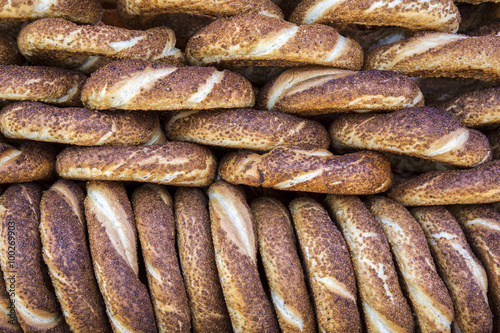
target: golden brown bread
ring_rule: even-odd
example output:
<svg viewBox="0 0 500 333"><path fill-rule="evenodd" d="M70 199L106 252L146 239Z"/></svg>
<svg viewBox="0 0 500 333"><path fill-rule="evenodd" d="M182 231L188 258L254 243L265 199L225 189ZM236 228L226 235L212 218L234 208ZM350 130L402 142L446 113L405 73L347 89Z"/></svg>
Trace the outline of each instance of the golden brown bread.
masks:
<svg viewBox="0 0 500 333"><path fill-rule="evenodd" d="M307 290L304 273L302 269L289 212L281 202L273 198L267 197L261 197L252 201L250 207L256 222L259 248L260 254L269 286L272 300L282 332L316 332L316 322L314 316L314 311ZM325 295L322 299L319 293L315 295L320 298L317 303L318 310L320 327L329 328L329 324L326 318L331 315L335 315L336 307L330 303L321 303L332 299ZM323 290L321 285L317 284L318 290ZM329 306L334 307L331 312Z"/></svg>
<svg viewBox="0 0 500 333"><path fill-rule="evenodd" d="M436 270L424 233L418 223L406 209L395 201L379 196L371 198L366 204L368 208L383 231L391 247L392 254L402 276L405 288L407 292L417 319L419 329L422 333L429 332L450 332L454 314L453 304L446 287Z"/></svg>
<svg viewBox="0 0 500 333"><path fill-rule="evenodd" d="M83 203L85 196L79 185L70 181L60 180L55 183L43 194L40 206L40 231L44 261L46 265L66 322L73 332L90 333L109 332L110 326L103 301L95 278L87 242L87 231Z"/></svg>
<svg viewBox="0 0 500 333"><path fill-rule="evenodd" d="M372 0L337 0L333 1L321 0L305 0L300 2L290 16L289 21L301 24L307 24L320 23L332 25L340 28L350 24L354 24L373 26L400 26L415 30L431 30L451 32L457 32L460 21L460 15L458 9L451 0L422 0L418 1L408 0L397 1L383 0L376 1Z"/></svg>
<svg viewBox="0 0 500 333"><path fill-rule="evenodd" d="M394 70L412 76L451 77L472 78L487 81L500 81L500 60L497 55L497 49L500 42L500 36L491 35L474 37L454 34L429 32L416 35L391 44L378 47L368 52L365 57L364 69Z"/></svg>
<svg viewBox="0 0 500 333"><path fill-rule="evenodd" d="M366 326L369 332L414 332L414 324L411 310L400 288L396 271L390 251L389 245L383 231L365 206L358 197L350 196L328 195L326 201L330 214L337 224L342 232L348 247L358 284L358 288L365 317Z"/></svg>
<svg viewBox="0 0 500 333"><path fill-rule="evenodd" d="M203 109L224 108L252 107L254 103L254 95L251 84L245 79L241 75L227 71L219 71L212 67L176 67L164 64L133 60L125 60L112 63L96 72L87 80L82 92L82 100L86 106L94 109L157 110Z"/></svg>
<svg viewBox="0 0 500 333"><path fill-rule="evenodd" d="M18 49L17 45L15 40L10 38L6 35L0 32L0 65L22 65L25 61Z"/></svg>
<svg viewBox="0 0 500 333"><path fill-rule="evenodd" d="M328 133L322 125L314 121L300 118L279 112L262 111L250 109L231 109L229 110L183 111L175 112L165 126L166 134L170 140L194 142L200 144L234 148L249 149L267 151L282 145L291 145L304 144L327 149L329 145Z"/></svg>
<svg viewBox="0 0 500 333"><path fill-rule="evenodd" d="M66 148L57 156L56 167L57 172L62 178L85 180L107 180L149 182L169 185L202 187L211 184L215 176L217 162L212 152L204 147L189 143L175 142L146 146L75 147Z"/></svg>
<svg viewBox="0 0 500 333"><path fill-rule="evenodd" d="M36 102L14 102L3 108L0 112L0 129L6 137L14 139L27 139L31 140L88 146L115 145L147 145L157 140L158 136L163 135L157 113L98 112L83 108L61 108Z"/></svg>
<svg viewBox="0 0 500 333"><path fill-rule="evenodd" d="M8 144L0 142L0 183L15 183L28 182L38 180L49 180L54 176L55 166L55 154L53 149L50 145L31 142L22 143L18 148Z"/></svg>
<svg viewBox="0 0 500 333"><path fill-rule="evenodd" d="M106 305L106 310L114 332L157 333L153 309L147 287L139 280L138 273L137 242L136 229L133 212L123 183L113 182L92 181L87 183L87 195L84 202L88 231L90 247L94 269L98 284Z"/></svg>
<svg viewBox="0 0 500 333"><path fill-rule="evenodd" d="M344 112L351 111L366 112L374 110L396 110L407 107L424 105L423 95L418 87L409 77L395 72L374 70L357 72L325 67L305 67L289 69L276 78L268 82L261 90L257 99L257 108L303 115L316 115L337 112Z"/></svg>
<svg viewBox="0 0 500 333"><path fill-rule="evenodd" d="M15 309L19 323L25 332L40 332L61 333L66 332L66 324L60 310L56 297L44 270L42 259L42 246L39 233L40 213L40 201L42 193L42 186L36 183L12 184L0 198L0 262L6 286L11 290L11 297L14 301Z"/></svg>
<svg viewBox="0 0 500 333"><path fill-rule="evenodd" d="M80 94L87 77L79 72L70 70L51 67L31 66L13 66L0 66L0 98L4 100L28 100L63 105L74 106L81 105Z"/></svg>
<svg viewBox="0 0 500 333"><path fill-rule="evenodd" d="M431 171L405 181L392 187L388 193L389 197L396 200L404 206L468 204L486 203L500 201L500 160L494 160L472 169L460 170Z"/></svg>
<svg viewBox="0 0 500 333"><path fill-rule="evenodd" d="M255 221L241 191L234 186L222 181L217 181L208 188L209 205L212 234L215 252L216 263L225 300L231 319L232 327L235 332L247 332L251 333L270 332L279 332L278 323L273 311L271 303L267 298L260 279L257 267L257 238Z"/></svg>
<svg viewBox="0 0 500 333"><path fill-rule="evenodd" d="M219 169L219 175L222 179L234 184L243 184L258 187L267 187L289 191L299 191L323 193L350 194L370 194L382 192L388 189L391 184L391 174L389 162L381 155L374 152L366 151L345 155L334 155L325 149L301 146L280 146L262 155L244 151L229 153L220 160Z"/></svg>
<svg viewBox="0 0 500 333"><path fill-rule="evenodd" d="M278 19L261 15L241 15L230 18L219 19L200 30L189 40L186 49L186 59L190 65L216 65L249 66L278 66L323 65L356 70L361 68L363 61L363 53L361 47L354 41L339 35L335 29L322 25L306 25L300 26Z"/></svg>
<svg viewBox="0 0 500 333"><path fill-rule="evenodd" d="M174 199L175 217L179 257L186 288L189 298L193 332L208 333L214 332L227 333L232 332L230 317L226 306L216 267L214 247L212 239L209 214L207 205L208 201L200 189L178 187L175 193Z"/></svg>
<svg viewBox="0 0 500 333"><path fill-rule="evenodd" d="M190 313L187 296L179 265L175 243L175 226L172 197L162 185L148 184L142 186L135 190L132 196L132 203L149 285L150 292L155 312L156 320L159 332L191 332Z"/></svg>
<svg viewBox="0 0 500 333"><path fill-rule="evenodd" d="M456 118L445 111L435 108L424 107L420 108L409 108L389 113L367 114L350 114L332 121L329 131L333 147L380 150L400 154L404 154L463 167L473 167L491 160L491 149L487 137L479 131L467 128Z"/></svg>
<svg viewBox="0 0 500 333"><path fill-rule="evenodd" d="M10 333L22 333L23 331L18 323L16 314L15 309L15 305L10 300L9 293L15 292L15 284L10 283L6 285L2 275L0 279L0 328L1 332Z"/></svg>
<svg viewBox="0 0 500 333"><path fill-rule="evenodd" d="M492 316L486 295L488 282L485 272L479 261L472 252L458 223L444 207L420 207L410 210L413 215L421 225L440 274L448 289L454 304L455 318L453 325L454 332L492 332Z"/></svg>
<svg viewBox="0 0 500 333"><path fill-rule="evenodd" d="M361 332L361 320L357 305L357 293L356 282L353 268L345 240L328 215L327 211L316 200L304 197L294 199L290 204L290 210L305 265L309 283L313 293L319 332Z"/></svg>

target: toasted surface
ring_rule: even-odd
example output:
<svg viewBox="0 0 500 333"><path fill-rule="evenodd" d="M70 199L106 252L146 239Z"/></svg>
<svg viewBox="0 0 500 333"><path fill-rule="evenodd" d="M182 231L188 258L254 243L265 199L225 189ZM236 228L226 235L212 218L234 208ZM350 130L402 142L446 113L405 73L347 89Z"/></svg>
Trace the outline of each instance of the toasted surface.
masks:
<svg viewBox="0 0 500 333"><path fill-rule="evenodd" d="M304 260L309 282L314 298L317 319L320 332L361 332L361 320L357 305L357 293L356 282L353 268L345 240L328 215L327 211L315 200L301 196L292 201L289 206L300 247Z"/></svg>
<svg viewBox="0 0 500 333"><path fill-rule="evenodd" d="M361 47L354 41L339 35L335 29L322 25L306 25L300 26L278 19L261 15L240 15L231 18L219 19L200 30L189 40L186 49L186 57L189 65L202 65L265 66L278 66L321 65L337 67L355 70L361 68L363 61L363 53Z"/></svg>
<svg viewBox="0 0 500 333"><path fill-rule="evenodd" d="M43 194L40 206L40 231L44 261L46 265L66 322L73 332L91 333L96 332L108 332L111 328L105 311L105 307L95 278L89 251L87 246L86 225L83 203L85 196L78 184L64 180L59 180L48 190Z"/></svg>
<svg viewBox="0 0 500 333"><path fill-rule="evenodd" d="M96 72L88 79L82 93L82 100L86 106L96 109L161 110L202 109L225 108L252 107L254 103L254 95L251 84L239 74L227 71L219 71L212 67L176 67L165 64L133 60L124 60L112 63Z"/></svg>
<svg viewBox="0 0 500 333"><path fill-rule="evenodd" d="M49 180L54 176L55 166L55 156L53 148L49 145L30 142L23 143L17 148L8 144L0 142L0 183L15 183L28 182L38 180Z"/></svg>
<svg viewBox="0 0 500 333"><path fill-rule="evenodd" d="M0 328L2 332L9 333L22 333L23 331L20 326L17 320L15 309L11 302L9 294L13 292L16 288L11 288L11 283L6 284L2 273L0 280L0 312L1 310L0 319Z"/></svg>

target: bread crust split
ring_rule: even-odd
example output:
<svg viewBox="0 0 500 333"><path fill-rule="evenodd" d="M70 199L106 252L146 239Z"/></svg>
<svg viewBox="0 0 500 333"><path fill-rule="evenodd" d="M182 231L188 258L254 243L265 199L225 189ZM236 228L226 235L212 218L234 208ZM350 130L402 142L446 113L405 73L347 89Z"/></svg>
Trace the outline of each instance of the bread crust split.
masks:
<svg viewBox="0 0 500 333"><path fill-rule="evenodd" d="M305 25L299 26L282 20L261 15L240 15L230 18L219 19L197 32L189 41L186 48L186 59L190 65L255 66L288 66L321 65L356 70L361 68L363 61L363 52L360 46L352 40L339 35L335 29L322 25Z"/></svg>
<svg viewBox="0 0 500 333"><path fill-rule="evenodd" d="M15 183L28 182L38 180L50 180L54 176L55 166L55 155L54 150L50 145L31 142L22 143L18 148L8 144L0 142L0 184L5 183Z"/></svg>
<svg viewBox="0 0 500 333"><path fill-rule="evenodd" d="M291 68L266 84L261 90L257 99L257 108L284 112L306 116L342 112L355 111L360 112L397 110L407 107L424 105L423 95L418 87L409 77L395 72L371 70L358 72L333 68L319 67L306 67L302 68Z"/></svg>
<svg viewBox="0 0 500 333"><path fill-rule="evenodd" d="M107 180L148 182L169 185L201 187L211 184L215 176L217 162L213 153L204 147L188 143L176 142L167 142L167 143L148 146L83 147L71 147L64 150L57 156L56 167L57 172L62 178L82 180Z"/></svg>
<svg viewBox="0 0 500 333"><path fill-rule="evenodd" d="M128 59L111 63L93 74L87 81L82 92L82 101L88 107L101 110L112 109L137 110L171 110L253 107L255 100L252 85L240 75L226 70L220 71L212 67L176 67L165 64L148 62Z"/></svg>
<svg viewBox="0 0 500 333"><path fill-rule="evenodd" d="M73 332L90 333L100 333L109 332L111 328L105 310L104 303L95 278L87 242L87 231L83 203L85 196L78 184L65 180L59 180L48 190L44 192L40 206L40 231L44 261L46 265L66 322Z"/></svg>
<svg viewBox="0 0 500 333"><path fill-rule="evenodd" d="M340 232L336 227L323 206L314 200L306 197L301 197L293 200L289 206L305 266L314 299L319 332L361 332L361 321L357 303L357 291L354 270L346 243Z"/></svg>
<svg viewBox="0 0 500 333"><path fill-rule="evenodd" d="M364 149L370 149L408 155L463 167L473 167L491 160L491 149L487 137L479 131L467 128L457 119L445 111L435 108L424 107L420 108L407 108L392 113L368 114L350 114L333 121L329 130L333 147Z"/></svg>
<svg viewBox="0 0 500 333"><path fill-rule="evenodd" d="M222 179L234 184L243 184L258 187L268 187L281 190L344 194L372 194L382 192L389 188L392 180L389 162L380 154L368 151L344 155L334 155L325 149L301 146L280 146L262 155L244 151L229 153L221 159L219 167L219 174Z"/></svg>

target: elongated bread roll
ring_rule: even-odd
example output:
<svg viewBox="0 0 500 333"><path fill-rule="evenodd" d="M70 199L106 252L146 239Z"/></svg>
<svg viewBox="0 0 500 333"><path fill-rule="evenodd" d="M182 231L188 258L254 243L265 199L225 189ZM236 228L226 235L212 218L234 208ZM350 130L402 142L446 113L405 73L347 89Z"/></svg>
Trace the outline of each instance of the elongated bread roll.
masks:
<svg viewBox="0 0 500 333"><path fill-rule="evenodd" d="M500 60L497 55L497 49L500 42L500 36L493 35L474 37L462 35L442 33L422 33L410 38L404 39L394 43L376 48L367 53L365 59L365 69L394 70L412 76L453 77L472 78L487 81L500 81Z"/></svg>
<svg viewBox="0 0 500 333"><path fill-rule="evenodd" d="M410 155L463 167L472 167L483 163L491 159L491 150L487 136L476 130L468 129L457 119L445 111L434 108L425 107L423 108L407 108L387 114L351 114L340 118L334 121L329 130L333 146L347 147L361 149L370 149Z"/></svg>
<svg viewBox="0 0 500 333"><path fill-rule="evenodd" d="M40 201L42 193L42 187L36 183L12 184L0 198L0 262L5 282L11 297L14 301L15 311L20 325L25 332L41 332L61 333L66 332L67 326L61 313L59 305L48 278L44 273L42 258L42 248L39 231L40 215Z"/></svg>
<svg viewBox="0 0 500 333"><path fill-rule="evenodd" d="M194 142L195 143L232 148L239 148L268 151L278 146L304 144L327 149L329 145L328 133L322 125L314 121L303 119L287 114L276 112L262 111L250 109L230 109L232 110L180 111L173 114L170 120L165 126L165 130L170 140Z"/></svg>
<svg viewBox="0 0 500 333"><path fill-rule="evenodd" d="M460 15L458 9L451 0L421 0L417 2L410 0L401 1L389 0L362 0L358 1L342 0L337 1L317 0L305 0L300 2L290 16L289 21L301 24L322 23L340 27L352 24L383 26L396 26L405 27L414 30L433 30L450 32L454 33L459 29Z"/></svg>
<svg viewBox="0 0 500 333"><path fill-rule="evenodd" d="M355 277L353 268L345 240L328 215L327 211L318 203L312 199L303 197L293 200L290 204L290 209L307 272L314 299L319 332L361 332L361 321L357 306L357 291Z"/></svg>
<svg viewBox="0 0 500 333"><path fill-rule="evenodd" d="M394 201L384 197L373 197L366 204L368 208L384 232L391 247L392 253L401 273L408 294L417 318L418 325L421 332L451 332L451 326L454 316L453 304L446 287L438 274L423 231L418 223L406 209Z"/></svg>
<svg viewBox="0 0 500 333"><path fill-rule="evenodd" d="M106 310L113 328L114 332L145 332L152 333L157 332L152 304L146 286L140 281L138 276L139 270L138 266L136 229L133 212L123 184L116 182L107 182L93 181L87 183L87 196L84 202L86 219L88 224L89 240L94 269L98 284L106 305Z"/></svg>
<svg viewBox="0 0 500 333"><path fill-rule="evenodd" d="M193 331L209 333L214 332L227 333L232 332L231 322L225 302L216 267L214 247L212 240L209 214L207 204L207 200L200 189L190 188L177 188L174 198L175 218L177 234L177 241L181 266L186 288L189 298Z"/></svg>
<svg viewBox="0 0 500 333"><path fill-rule="evenodd" d="M243 184L258 187L267 187L289 191L299 191L323 193L350 194L371 194L385 191L391 186L391 174L389 162L380 154L368 151L345 155L334 155L326 149L297 146L280 146L262 155L243 151L226 154L221 160L219 167L219 175L222 179L234 184Z"/></svg>
<svg viewBox="0 0 500 333"><path fill-rule="evenodd" d="M73 332L89 333L108 332L111 328L105 311L105 307L95 278L89 251L87 245L86 226L83 203L85 197L81 188L75 183L64 180L60 180L43 194L40 206L40 232L44 259L65 319Z"/></svg>
<svg viewBox="0 0 500 333"><path fill-rule="evenodd" d="M82 93L82 100L86 106L94 109L157 110L204 109L223 108L253 107L255 98L252 85L240 75L229 71L219 71L212 67L176 67L164 64L133 60L125 60L112 63L96 72L88 79Z"/></svg>
<svg viewBox="0 0 500 333"><path fill-rule="evenodd" d="M249 207L239 189L223 181L216 181L208 190L211 226L216 262L220 280L226 303L231 319L232 326L235 333L244 332L254 333L267 332L279 332L278 323L273 311L271 303L267 298L260 279L257 267L257 238L255 222Z"/></svg>
<svg viewBox="0 0 500 333"><path fill-rule="evenodd" d="M465 204L486 203L500 201L500 160L495 160L469 170L457 170L435 171L428 172L396 185L389 190L388 196L405 206L438 205Z"/></svg>
<svg viewBox="0 0 500 333"><path fill-rule="evenodd" d="M6 100L29 100L62 105L81 105L80 96L81 90L86 80L86 76L76 71L65 69L51 67L33 66L0 66L0 98Z"/></svg>
<svg viewBox="0 0 500 333"><path fill-rule="evenodd" d="M26 182L38 180L49 180L54 176L55 164L55 156L53 148L49 145L29 142L23 143L17 148L8 144L0 142L0 183L9 183Z"/></svg>
<svg viewBox="0 0 500 333"><path fill-rule="evenodd" d="M414 216L423 228L428 243L440 274L448 288L449 292L454 304L455 318L453 325L455 332L492 332L492 315L486 294L488 286L487 276L479 261L472 252L458 223L444 207L418 207L411 211Z"/></svg>
<svg viewBox="0 0 500 333"><path fill-rule="evenodd" d="M0 33L0 65L21 65L25 61L18 49L15 40L10 38L2 33Z"/></svg>
<svg viewBox="0 0 500 333"><path fill-rule="evenodd" d="M352 260L365 317L366 326L370 332L414 332L414 324L411 310L401 290L388 243L383 231L360 199L353 196L328 195L326 201L331 215L336 221L342 232L347 244Z"/></svg>
<svg viewBox="0 0 500 333"><path fill-rule="evenodd" d="M316 332L316 325L313 308L307 290L304 273L301 266L289 212L283 204L274 198L262 197L253 201L250 206L257 226L259 249L270 290L271 296L282 332ZM332 300L328 294L317 301L317 305L319 317L319 324L322 329L327 329L332 326L326 318L335 315L338 308L327 302ZM322 286L314 285L318 287L323 291ZM333 317L332 321L337 322Z"/></svg>
<svg viewBox="0 0 500 333"><path fill-rule="evenodd" d="M15 303L11 303L14 299L11 300L10 295L13 291L15 294L15 282L8 281L7 286L2 276L0 280L0 331L7 333L22 333L23 331L18 323L15 308Z"/></svg>
<svg viewBox="0 0 500 333"><path fill-rule="evenodd" d="M190 313L186 291L180 269L175 246L175 225L172 198L165 188L159 185L147 184L135 190L132 196L132 201L137 227L146 268L149 286L159 332L191 332Z"/></svg>
<svg viewBox="0 0 500 333"><path fill-rule="evenodd" d="M216 167L216 160L214 154L207 148L188 143L176 142L167 142L167 143L148 146L82 147L71 147L64 150L57 156L56 169L58 174L63 178L85 180L107 180L147 182L172 185L202 187L211 184L215 177Z"/></svg>
<svg viewBox="0 0 500 333"><path fill-rule="evenodd" d="M325 67L306 67L289 69L273 80L267 83L261 90L257 100L257 108L303 115L313 115L352 111L365 112L373 110L396 110L407 107L424 105L423 95L418 87L409 77L395 72L370 70L357 72Z"/></svg>
<svg viewBox="0 0 500 333"><path fill-rule="evenodd" d="M316 64L356 70L361 68L363 61L363 53L361 47L354 41L339 35L335 29L322 25L304 25L300 26L278 19L261 15L241 15L230 18L217 20L199 31L189 40L186 49L186 57L189 65L201 65L264 66L295 66Z"/></svg>

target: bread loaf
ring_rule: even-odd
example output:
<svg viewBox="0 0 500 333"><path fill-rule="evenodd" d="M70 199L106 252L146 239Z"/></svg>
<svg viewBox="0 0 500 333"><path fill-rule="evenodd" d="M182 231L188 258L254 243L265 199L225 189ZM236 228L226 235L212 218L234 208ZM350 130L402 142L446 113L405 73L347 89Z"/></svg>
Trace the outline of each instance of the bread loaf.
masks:
<svg viewBox="0 0 500 333"><path fill-rule="evenodd" d="M28 182L38 180L49 180L54 176L55 164L55 156L53 148L47 145L29 142L23 143L17 148L8 144L0 142L0 183L15 183Z"/></svg>
<svg viewBox="0 0 500 333"><path fill-rule="evenodd" d="M0 317L0 331L7 333L22 333L23 331L18 323L16 314L15 309L15 305L11 301L9 294L8 290L15 288L15 283L13 286L10 282L6 285L2 275L0 279L0 308L1 312Z"/></svg>

